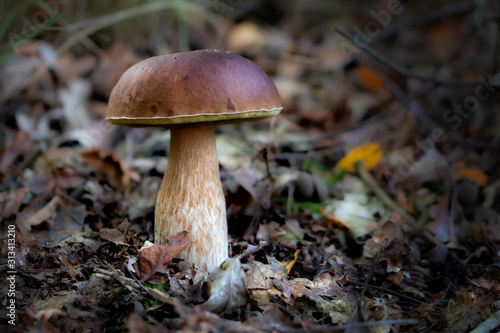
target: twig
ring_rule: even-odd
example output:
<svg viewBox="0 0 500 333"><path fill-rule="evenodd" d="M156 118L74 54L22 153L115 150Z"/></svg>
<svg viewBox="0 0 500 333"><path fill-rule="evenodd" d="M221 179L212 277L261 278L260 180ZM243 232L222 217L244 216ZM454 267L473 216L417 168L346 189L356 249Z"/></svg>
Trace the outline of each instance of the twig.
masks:
<svg viewBox="0 0 500 333"><path fill-rule="evenodd" d="M436 9L434 12L426 13L422 15L407 18L390 25L384 29L380 31L380 33L369 41L369 44L372 44L388 37L410 26L421 25L433 21L441 19L448 16L457 14L469 11L475 8L475 1L466 1L459 3L454 3L451 5Z"/></svg>
<svg viewBox="0 0 500 333"><path fill-rule="evenodd" d="M287 152L275 153L275 159L286 160L304 160L310 158L316 158L335 155L340 155L344 153L344 148L340 145L336 145L338 146L329 147L322 149L313 150L306 152Z"/></svg>
<svg viewBox="0 0 500 333"><path fill-rule="evenodd" d="M387 194L377 183L377 182L368 171L363 161L357 161L357 171L361 178L376 195L390 208L394 210L398 213L413 226L417 226L417 221L403 208L390 198Z"/></svg>
<svg viewBox="0 0 500 333"><path fill-rule="evenodd" d="M157 301L161 303L163 303L163 301L162 301L157 298L150 292L148 288L147 288L140 282L129 268L130 267L126 266L127 270L132 277L139 286L151 297Z"/></svg>
<svg viewBox="0 0 500 333"><path fill-rule="evenodd" d="M355 39L352 35L340 27L336 26L334 30L346 38L375 59L394 71L398 73L403 76L412 78L424 81L432 82L437 84L455 86L477 86L479 82L475 81L467 81L452 79L448 79L422 75L415 73L400 65L395 63L372 48L366 44L363 44ZM490 82L491 85L495 87L500 87L500 83L494 82Z"/></svg>
<svg viewBox="0 0 500 333"><path fill-rule="evenodd" d="M373 322L351 323L343 325L337 326L330 326L310 327L302 329L287 328L286 331L288 333L315 333L343 331L347 329L352 329L370 327L386 325L404 325L417 324L419 320L409 319L397 319L393 320L389 320ZM268 328L264 327L257 327L261 330L268 332L277 332L276 328L272 327ZM271 304L276 305L275 302Z"/></svg>
<svg viewBox="0 0 500 333"><path fill-rule="evenodd" d="M500 310L492 314L488 319L471 331L471 333L485 333L492 332L496 327L497 329L500 325Z"/></svg>
<svg viewBox="0 0 500 333"><path fill-rule="evenodd" d="M362 161L358 161L356 165L358 174L368 187L390 208L398 213L407 221L411 228L418 231L422 231L426 239L436 245L441 243L426 229L419 225L419 224L404 208L399 205L379 186L377 182L368 171L366 167Z"/></svg>
<svg viewBox="0 0 500 333"><path fill-rule="evenodd" d="M384 249L388 242L388 238L385 238L378 251L374 261L367 276L363 285L362 290L359 296L359 300L361 301L364 296L365 293L372 276L378 263L379 263L380 257Z"/></svg>
<svg viewBox="0 0 500 333"><path fill-rule="evenodd" d="M122 272L117 270L109 271L100 268L96 268L95 272L95 276L99 278L101 278L110 281L114 279L119 282L128 290L133 293L135 293L134 289L138 289L139 285L137 285L135 281L131 279L124 276Z"/></svg>
<svg viewBox="0 0 500 333"><path fill-rule="evenodd" d="M431 118L427 114L418 104L413 102L414 98L414 95L406 96L399 86L398 86L386 78L386 87L399 99L401 104L408 108L409 110L427 129L432 130L442 127ZM465 145L469 145L477 148L498 150L497 144L471 138L469 138L452 131L446 131L446 133L452 141ZM435 87L433 85L424 90L427 92Z"/></svg>
<svg viewBox="0 0 500 333"><path fill-rule="evenodd" d="M65 52L75 44L85 38L89 35L104 28L112 25L124 20L158 11L169 9L175 9L188 11L199 15L203 15L213 26L219 34L218 38L220 38L220 30L216 15L210 13L202 7L193 4L174 2L153 2L122 10L114 13L83 21L74 24L67 27L67 30L73 30L78 31L62 45L58 48L57 53L61 54Z"/></svg>
<svg viewBox="0 0 500 333"><path fill-rule="evenodd" d="M310 139L303 140L294 142L284 142L276 143L278 147L288 146L292 144L309 144L322 143L325 141L333 139L345 133L358 129L362 128L376 122L390 117L398 111L402 110L405 106L400 105L395 107L384 113L379 114L371 117L367 119L356 123L351 126L343 128L330 134L328 134L320 138Z"/></svg>
<svg viewBox="0 0 500 333"><path fill-rule="evenodd" d="M416 304L418 304L422 303L422 301L406 295L400 293L390 289L382 287L380 287L368 284L366 289L371 289L375 290L395 296L402 300ZM364 283L347 279L346 282L360 287L364 286Z"/></svg>

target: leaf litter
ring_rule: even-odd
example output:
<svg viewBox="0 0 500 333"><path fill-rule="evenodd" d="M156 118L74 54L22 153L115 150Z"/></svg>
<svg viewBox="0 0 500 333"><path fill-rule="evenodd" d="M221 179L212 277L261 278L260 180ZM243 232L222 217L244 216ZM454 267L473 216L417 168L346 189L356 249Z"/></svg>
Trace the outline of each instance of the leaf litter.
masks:
<svg viewBox="0 0 500 333"><path fill-rule="evenodd" d="M415 95L422 87L421 80L394 72L360 52L352 63L342 53L340 36L320 32L331 23L322 16L319 3L311 2L310 9L319 19L296 16L295 25L309 25L310 29L297 30L285 22L278 28L258 25L253 12L220 28L227 30L226 46L251 58L274 79L285 104L283 114L271 122L222 126L217 131L219 161L227 202L231 257L209 276L193 267L181 271L176 255L190 242L188 233L177 234L167 245L153 244L155 198L168 157L169 132L135 128L126 134L122 129L106 126L102 119L110 91L124 70L145 56L140 47L118 42L108 45L105 52L57 52L57 43L46 34L24 45L1 68L2 79L0 123L0 214L2 228L16 226L16 282L17 326L11 331L72 332L126 331L135 332L324 332L467 332L493 322L499 307L500 271L498 258L500 235L498 153L495 126L499 122L496 98L487 98L474 113L459 119L446 108L472 94L474 89L438 85L417 97L401 99L396 91ZM451 46L462 43L456 33L462 17L450 16L447 22L437 20L427 29L392 29L396 42L379 41L378 47L417 72L456 77L465 82L484 72L466 62L473 48L462 48L464 56L447 63ZM346 4L350 24L363 27L372 17ZM418 3L410 12L424 20L433 9ZM212 48L216 43L200 37L197 46ZM6 275L6 245L0 250ZM491 80L485 89L494 94L497 88ZM363 162L370 179L359 170L359 160ZM479 21L481 6L473 13ZM2 305L9 300L3 291ZM460 9L451 3L447 10ZM9 290L2 280L2 291ZM430 118L435 128L428 128Z"/></svg>

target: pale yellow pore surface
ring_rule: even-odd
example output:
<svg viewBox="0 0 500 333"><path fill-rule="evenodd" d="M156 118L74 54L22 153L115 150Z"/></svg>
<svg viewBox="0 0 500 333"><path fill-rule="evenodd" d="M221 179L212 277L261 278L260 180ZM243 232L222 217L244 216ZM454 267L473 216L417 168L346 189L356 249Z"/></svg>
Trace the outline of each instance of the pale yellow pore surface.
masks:
<svg viewBox="0 0 500 333"><path fill-rule="evenodd" d="M171 126L171 143L168 165L164 175L157 199L155 211L155 243L165 244L174 235L185 230L190 232L190 244L177 256L190 264L194 264L199 268L206 271L211 271L222 263L228 256L228 242L225 199L220 181L214 130L212 122Z"/></svg>

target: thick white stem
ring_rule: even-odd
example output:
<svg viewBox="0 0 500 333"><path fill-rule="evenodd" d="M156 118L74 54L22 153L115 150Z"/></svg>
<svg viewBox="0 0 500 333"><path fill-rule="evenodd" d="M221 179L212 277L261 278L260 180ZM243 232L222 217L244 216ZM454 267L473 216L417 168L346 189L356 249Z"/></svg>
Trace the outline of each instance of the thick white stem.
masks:
<svg viewBox="0 0 500 333"><path fill-rule="evenodd" d="M210 271L219 266L228 256L228 241L225 199L220 181L214 131L212 123L198 123L196 124L174 125L171 129L171 144L168 165L164 175L157 199L155 211L155 242L165 244L174 235L185 230L190 232L190 244L180 253L179 257L205 271Z"/></svg>

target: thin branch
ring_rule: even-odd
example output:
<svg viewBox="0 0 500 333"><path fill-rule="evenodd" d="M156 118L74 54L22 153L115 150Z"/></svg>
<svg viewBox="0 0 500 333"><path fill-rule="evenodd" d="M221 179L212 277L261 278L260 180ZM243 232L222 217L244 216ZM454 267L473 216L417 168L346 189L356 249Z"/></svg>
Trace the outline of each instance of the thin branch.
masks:
<svg viewBox="0 0 500 333"><path fill-rule="evenodd" d="M401 31L406 28L412 26L421 25L433 21L442 19L445 17L470 11L475 8L475 1L466 1L459 3L453 3L452 5L439 8L432 12L421 15L416 16L401 20L395 23L390 25L384 29L380 31L378 35L374 37L370 40L369 45L377 42Z"/></svg>
<svg viewBox="0 0 500 333"><path fill-rule="evenodd" d="M188 11L205 17L212 25L219 35L218 38L220 38L220 29L218 24L217 15L210 13L202 7L193 4L173 2L153 2L122 10L114 13L83 21L74 24L67 27L68 30L76 30L72 37L70 38L62 45L57 50L58 54L62 54L69 49L75 44L84 39L89 35L121 21L135 17L167 9L178 9Z"/></svg>
<svg viewBox="0 0 500 333"><path fill-rule="evenodd" d="M350 34L342 28L337 26L334 31L336 31L375 59L383 64L392 70L398 73L403 76L442 85L459 86L477 86L479 82L475 81L467 81L452 79L448 79L422 75L415 73L400 65L396 63L379 53L369 46L358 41ZM494 82L490 82L491 85L495 87L500 87L500 83Z"/></svg>
<svg viewBox="0 0 500 333"><path fill-rule="evenodd" d="M406 209L405 209L399 205L379 186L377 182L369 172L364 164L365 163L361 161L357 163L357 171L359 175L364 182L387 206L395 211L409 224L411 228L417 231L422 232L424 237L429 241L435 245L440 244L439 240L433 235L431 234L429 230L419 224L415 218L408 213Z"/></svg>

